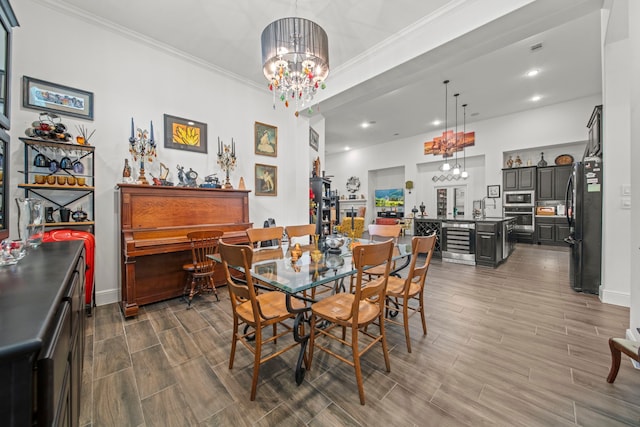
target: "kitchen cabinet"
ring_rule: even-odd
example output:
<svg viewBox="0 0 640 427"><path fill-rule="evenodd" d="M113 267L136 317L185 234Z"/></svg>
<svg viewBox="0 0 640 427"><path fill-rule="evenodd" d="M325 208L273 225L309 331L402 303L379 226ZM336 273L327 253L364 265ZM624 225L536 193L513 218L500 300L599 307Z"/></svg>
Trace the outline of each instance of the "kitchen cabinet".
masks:
<svg viewBox="0 0 640 427"><path fill-rule="evenodd" d="M4 319L0 326L0 397L0 416L5 426L79 426L79 420L85 338L84 290L86 262L84 244L80 240L44 243L11 268L0 269L0 283L12 284L0 300L0 311Z"/></svg>
<svg viewBox="0 0 640 427"><path fill-rule="evenodd" d="M25 191L25 197L35 197L45 201L45 212L48 208L50 213L47 219L46 227L70 227L79 228L94 233L94 171L94 146L58 142L34 138L21 137L24 147L24 183L17 185ZM63 209L70 210L63 215Z"/></svg>
<svg viewBox="0 0 640 427"><path fill-rule="evenodd" d="M567 183L572 169L572 165L564 165L562 166L556 166L537 168L537 179L536 200L541 201L550 201L554 200L559 201L564 201Z"/></svg>
<svg viewBox="0 0 640 427"><path fill-rule="evenodd" d="M552 217L536 216L535 221L535 242L539 244L552 245L556 245L560 246L565 244L564 239L569 236L569 227L565 217L555 216Z"/></svg>
<svg viewBox="0 0 640 427"><path fill-rule="evenodd" d="M584 157L596 156L601 157L602 155L602 105L597 105L594 109L587 125L588 129L588 142L584 153Z"/></svg>
<svg viewBox="0 0 640 427"><path fill-rule="evenodd" d="M536 190L536 166L532 167L524 167L503 169L503 191Z"/></svg>
<svg viewBox="0 0 640 427"><path fill-rule="evenodd" d="M501 262L503 257L502 254L503 249L502 244L502 230L501 223L495 222L486 223L484 222L476 224L476 264L483 265L494 266Z"/></svg>

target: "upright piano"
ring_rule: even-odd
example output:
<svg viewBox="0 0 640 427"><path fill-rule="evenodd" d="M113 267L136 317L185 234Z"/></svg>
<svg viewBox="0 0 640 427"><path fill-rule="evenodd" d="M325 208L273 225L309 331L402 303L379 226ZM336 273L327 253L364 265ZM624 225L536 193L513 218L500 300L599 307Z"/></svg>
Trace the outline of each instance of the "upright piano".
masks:
<svg viewBox="0 0 640 427"><path fill-rule="evenodd" d="M182 295L186 279L182 266L191 262L191 249L187 234L193 231L218 229L224 232L222 239L228 243L249 243L245 230L253 225L249 221L248 190L233 190L154 186L130 184L118 184L116 191L119 206L121 301L121 307L125 317L136 316L139 306L175 297ZM224 283L223 268L218 268L214 276L215 283Z"/></svg>

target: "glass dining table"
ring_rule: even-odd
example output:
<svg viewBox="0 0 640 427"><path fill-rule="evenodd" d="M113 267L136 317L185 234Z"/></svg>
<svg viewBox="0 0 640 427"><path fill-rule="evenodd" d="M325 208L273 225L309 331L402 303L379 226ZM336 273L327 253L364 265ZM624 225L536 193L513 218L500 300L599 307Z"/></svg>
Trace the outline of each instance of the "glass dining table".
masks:
<svg viewBox="0 0 640 427"><path fill-rule="evenodd" d="M305 292L322 285L332 285L334 292L345 291L344 280L357 272L352 257L352 252L347 244L339 248L321 251L322 257L317 252L312 255L315 245L306 245L299 247L302 251L301 255L292 258L291 248L284 243L282 247L273 247L255 248L250 273L258 286L271 290L275 289L285 293L287 308L290 312L295 314L293 331L295 341L300 343L301 347L295 370L295 378L298 385L302 383L305 371L302 365L307 345L309 334L300 334L302 322L309 323L308 313L314 300L308 297ZM395 275L409 264L411 253L411 244L395 244L392 261L404 260L392 270L390 274ZM292 297L306 302L305 308L295 309L290 302ZM208 255L217 262L221 262L220 254ZM240 266L229 266L240 272L244 274L244 268ZM371 244L370 240L360 239L358 244Z"/></svg>

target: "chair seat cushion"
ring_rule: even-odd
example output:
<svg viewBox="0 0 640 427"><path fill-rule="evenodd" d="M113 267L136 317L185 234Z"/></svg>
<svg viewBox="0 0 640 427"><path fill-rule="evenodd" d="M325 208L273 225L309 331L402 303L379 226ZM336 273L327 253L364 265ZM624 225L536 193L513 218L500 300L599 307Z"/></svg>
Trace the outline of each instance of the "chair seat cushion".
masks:
<svg viewBox="0 0 640 427"><path fill-rule="evenodd" d="M351 325L353 319L341 320L337 318L344 319L350 316L355 295L348 293L339 293L326 298L316 303L312 304L312 312L322 318L338 324ZM378 316L380 312L378 304L372 303L365 300L359 302L359 318L358 326L370 323Z"/></svg>
<svg viewBox="0 0 640 427"><path fill-rule="evenodd" d="M390 296L399 297L403 297L404 293L404 287L406 282L406 278L399 278L394 276L390 276L388 280L386 296ZM420 289L419 284L414 282L410 282L409 287L409 297L413 296L419 293Z"/></svg>
<svg viewBox="0 0 640 427"><path fill-rule="evenodd" d="M263 323L268 324L277 322L289 317L293 317L295 315L287 311L286 304L286 295L278 291L260 293L256 298L262 313L268 319L262 319ZM253 313L250 301L246 301L241 304L236 309L238 316L242 318L246 323L252 324L256 323ZM291 298L291 306L295 309L301 309L305 307L305 303L295 298Z"/></svg>

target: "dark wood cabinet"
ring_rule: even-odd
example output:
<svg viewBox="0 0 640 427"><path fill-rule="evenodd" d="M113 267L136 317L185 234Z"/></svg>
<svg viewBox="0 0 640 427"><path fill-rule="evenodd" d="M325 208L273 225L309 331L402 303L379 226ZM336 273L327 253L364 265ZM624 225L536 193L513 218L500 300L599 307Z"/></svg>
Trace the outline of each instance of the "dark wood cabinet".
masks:
<svg viewBox="0 0 640 427"><path fill-rule="evenodd" d="M0 270L0 283L11 284L0 300L0 311L3 315L3 321L0 326L0 418L4 426L26 426L33 425L52 426L77 426L79 422L85 331L84 293L86 260L84 245L81 241L45 242L36 250L31 252L14 267Z"/></svg>
<svg viewBox="0 0 640 427"><path fill-rule="evenodd" d="M325 178L319 177L312 177L310 180L310 188L313 190L315 206L314 210L315 218L315 222L312 217L310 222L316 224L316 234L322 236L332 234L331 226L337 222L337 214L339 211L339 203L336 192L331 192L331 181Z"/></svg>
<svg viewBox="0 0 640 427"><path fill-rule="evenodd" d="M585 150L584 157L596 156L601 157L602 153L602 105L597 105L594 109L587 125L588 129L588 142Z"/></svg>
<svg viewBox="0 0 640 427"><path fill-rule="evenodd" d="M502 253L503 249L502 234L502 222L476 222L476 263L480 265L495 266L501 262L503 258Z"/></svg>
<svg viewBox="0 0 640 427"><path fill-rule="evenodd" d="M526 167L503 169L503 191L536 190L536 166L531 167Z"/></svg>
<svg viewBox="0 0 640 427"><path fill-rule="evenodd" d="M9 177L10 151L9 146L10 138L7 130L10 130L10 114L12 78L11 62L12 52L12 28L18 26L18 22L11 6L9 0L0 0L0 44L2 48L0 56L0 172L0 240L4 239L9 237L9 214L10 210L7 205L10 188Z"/></svg>
<svg viewBox="0 0 640 427"><path fill-rule="evenodd" d="M564 239L569 236L569 227L566 218L562 217L542 217L538 216L535 220L536 223L535 228L535 240L537 244L554 245L565 245Z"/></svg>
<svg viewBox="0 0 640 427"><path fill-rule="evenodd" d="M536 199L539 201L552 201L550 200L564 201L567 183L570 175L572 166L570 165L565 165L561 166L555 166L539 168L537 170L537 180Z"/></svg>

